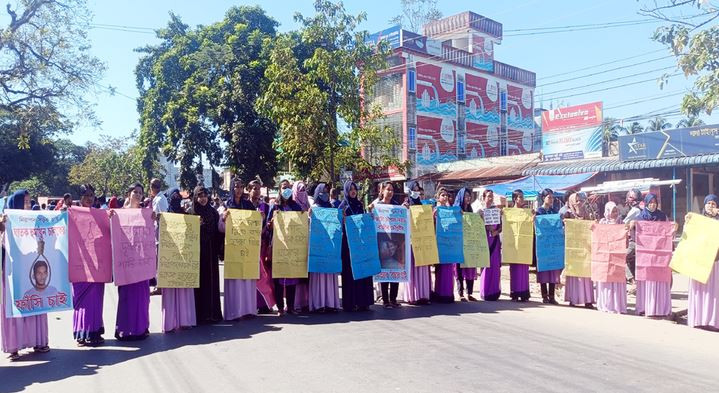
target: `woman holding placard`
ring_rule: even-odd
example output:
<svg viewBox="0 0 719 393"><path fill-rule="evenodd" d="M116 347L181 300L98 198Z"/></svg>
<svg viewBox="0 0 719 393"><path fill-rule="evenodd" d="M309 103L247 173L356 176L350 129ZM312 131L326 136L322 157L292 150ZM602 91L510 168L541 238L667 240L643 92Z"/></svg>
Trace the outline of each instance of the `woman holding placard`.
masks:
<svg viewBox="0 0 719 393"><path fill-rule="evenodd" d="M438 301L442 303L452 303L454 300L454 279L455 263L441 263L436 265L435 266L435 283L434 290ZM436 193L437 206L447 207L451 206L450 201L450 194L447 188L443 187L439 187ZM435 208L435 219L436 221L437 210Z"/></svg>
<svg viewBox="0 0 719 393"><path fill-rule="evenodd" d="M198 324L210 324L219 322L223 320L220 298L219 251L222 238L219 234L219 212L209 204L209 191L203 186L197 186L193 193L193 214L200 216L200 287L194 289L196 318Z"/></svg>
<svg viewBox="0 0 719 393"><path fill-rule="evenodd" d="M706 284L690 279L689 285L688 326L693 327L707 327L719 329L719 259L716 259ZM719 220L719 197L713 194L709 194L704 201L705 205L703 211L703 215L712 219ZM686 222L690 216L687 216Z"/></svg>
<svg viewBox="0 0 719 393"><path fill-rule="evenodd" d="M373 278L371 276L355 280L353 276L352 268L346 230L343 224L342 266L342 306L345 311L369 311L370 307L374 302ZM343 211L344 217L364 214L365 210L362 203L358 198L358 188L356 184L350 180L344 183L343 199L338 208Z"/></svg>
<svg viewBox="0 0 719 393"><path fill-rule="evenodd" d="M404 295L404 300L411 304L425 305L430 304L431 286L430 266L416 266L415 263L414 253L412 253L411 260L411 268L409 277L409 281L405 284ZM407 207L414 206L422 206L420 193L421 189L418 182L414 181L408 181L407 186L408 196L405 204Z"/></svg>
<svg viewBox="0 0 719 393"><path fill-rule="evenodd" d="M558 304L555 298L555 286L561 282L561 269L554 269L556 270L541 271L543 272L537 271L537 282L540 283L540 288L544 304ZM554 192L550 189L546 188L538 195L542 204L536 211L536 215L555 214L559 214L554 205ZM541 243L536 246L541 247Z"/></svg>
<svg viewBox="0 0 719 393"><path fill-rule="evenodd" d="M331 273L314 273L309 273L309 281L310 311L330 312L334 312L338 311L340 306L337 274ZM320 183L315 187L314 198L314 203L313 207L324 208L333 208L330 202L330 197L329 188L326 183Z"/></svg>
<svg viewBox="0 0 719 393"><path fill-rule="evenodd" d="M586 308L592 308L595 301L594 294L594 288L593 283L590 277L580 277L566 276L565 299L571 306L584 304ZM586 198L582 194L575 192L569 196L567 204L568 210L563 218L582 220L588 220L589 216L585 206Z"/></svg>
<svg viewBox="0 0 719 393"><path fill-rule="evenodd" d="M501 223L494 225L486 225L487 234L490 257L490 266L482 270L480 281L480 295L483 300L492 301L498 300L501 294L501 241L500 236L502 229ZM494 208L494 195L492 190L485 190L482 196L486 209Z"/></svg>
<svg viewBox="0 0 719 393"><path fill-rule="evenodd" d="M523 264L513 263L509 265L510 277L510 297L515 301L527 302L530 298L529 279L529 264ZM524 209L526 204L523 191L519 189L513 191L512 198L514 208L519 208Z"/></svg>
<svg viewBox="0 0 719 393"><path fill-rule="evenodd" d="M477 268L461 268L461 264L456 264L457 274L457 280L459 291L459 296L462 301L477 301L477 299L473 297L473 293L474 283L477 277ZM472 214L473 210L471 206L472 202L472 194L470 189L463 188L459 190L455 199L454 206L459 206L464 214ZM467 295L467 299L464 298L464 291L465 283L466 281Z"/></svg>
<svg viewBox="0 0 719 393"><path fill-rule="evenodd" d="M301 310L305 312L309 311L309 287L307 278L301 278L296 285L294 308L297 310ZM300 180L294 183L292 190L293 190L292 197L295 202L300 206L303 212L308 212L310 207L306 183Z"/></svg>
<svg viewBox="0 0 719 393"><path fill-rule="evenodd" d="M621 282L606 282L596 281L597 291L597 309L604 312L623 314L627 313L627 284L625 280ZM622 224L618 207L615 203L610 201L605 204L604 216L599 222L600 225L613 224Z"/></svg>
<svg viewBox="0 0 719 393"><path fill-rule="evenodd" d="M385 308L397 308L401 306L397 301L399 286L399 282L381 282L380 285L382 301ZM394 198L394 184L390 181L386 181L381 183L380 184L380 193L379 198L371 203L368 207L371 212L375 205L384 204L398 205L397 201ZM381 245L379 246L390 250L396 247L392 242L387 242L385 246ZM389 250L387 254L391 254ZM379 256L382 257L382 252Z"/></svg>

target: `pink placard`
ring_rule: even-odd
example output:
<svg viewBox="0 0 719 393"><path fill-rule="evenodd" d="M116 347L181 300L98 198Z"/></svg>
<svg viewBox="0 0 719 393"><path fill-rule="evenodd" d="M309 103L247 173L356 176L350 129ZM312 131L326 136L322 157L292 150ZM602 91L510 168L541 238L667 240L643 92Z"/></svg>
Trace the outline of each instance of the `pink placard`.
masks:
<svg viewBox="0 0 719 393"><path fill-rule="evenodd" d="M155 230L151 209L145 208L141 209L117 209L111 219L111 226L114 281L117 286L127 285L150 279L155 277L157 268L157 251L155 237Z"/></svg>
<svg viewBox="0 0 719 393"><path fill-rule="evenodd" d="M70 207L68 212L69 216L68 225L68 243L69 277L70 282L100 282L104 283L112 281L112 259L110 225L110 221L107 210L78 207Z"/></svg>
<svg viewBox="0 0 719 393"><path fill-rule="evenodd" d="M612 282L621 283L626 281L626 273L627 230L623 224L595 224L592 229L592 256L591 275L592 281L614 283Z"/></svg>
<svg viewBox="0 0 719 393"><path fill-rule="evenodd" d="M672 276L669 264L671 260L673 248L672 238L674 231L674 222L667 222L636 221L636 279L642 281L671 282Z"/></svg>

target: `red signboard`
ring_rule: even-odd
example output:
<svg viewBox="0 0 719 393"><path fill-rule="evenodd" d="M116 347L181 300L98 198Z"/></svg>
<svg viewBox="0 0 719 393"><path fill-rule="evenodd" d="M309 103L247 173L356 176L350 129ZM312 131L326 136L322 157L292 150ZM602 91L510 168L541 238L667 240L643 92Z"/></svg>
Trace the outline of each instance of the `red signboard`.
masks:
<svg viewBox="0 0 719 393"><path fill-rule="evenodd" d="M542 132L594 127L602 124L602 102L595 102L586 104L549 110L542 113Z"/></svg>

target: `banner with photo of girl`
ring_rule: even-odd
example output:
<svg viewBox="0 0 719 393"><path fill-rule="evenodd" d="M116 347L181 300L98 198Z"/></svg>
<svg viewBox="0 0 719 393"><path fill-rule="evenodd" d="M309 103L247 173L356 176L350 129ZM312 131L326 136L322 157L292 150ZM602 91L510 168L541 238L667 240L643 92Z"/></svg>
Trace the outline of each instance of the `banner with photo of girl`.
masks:
<svg viewBox="0 0 719 393"><path fill-rule="evenodd" d="M4 211L7 216L4 246L6 251L5 270L6 298L10 300L6 303L4 312L7 317L22 317L72 309L71 286L68 275L68 215L66 211L49 212L14 210Z"/></svg>
<svg viewBox="0 0 719 393"><path fill-rule="evenodd" d="M372 214L374 219L377 235L378 249L382 271L373 277L375 282L408 282L411 257L409 210L402 206L388 205L379 204L375 207Z"/></svg>

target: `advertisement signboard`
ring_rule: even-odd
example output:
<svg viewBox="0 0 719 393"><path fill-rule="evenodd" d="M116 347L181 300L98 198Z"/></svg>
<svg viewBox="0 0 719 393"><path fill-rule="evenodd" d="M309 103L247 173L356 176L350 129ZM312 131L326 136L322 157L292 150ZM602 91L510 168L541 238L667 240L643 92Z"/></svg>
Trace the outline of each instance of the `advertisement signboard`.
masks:
<svg viewBox="0 0 719 393"><path fill-rule="evenodd" d="M602 102L594 102L581 105L550 110L542 113L542 149L544 161L554 161L602 157L602 126L603 117Z"/></svg>
<svg viewBox="0 0 719 393"><path fill-rule="evenodd" d="M619 156L621 161L652 159L673 158L706 154L719 153L719 124L661 131L619 136Z"/></svg>

